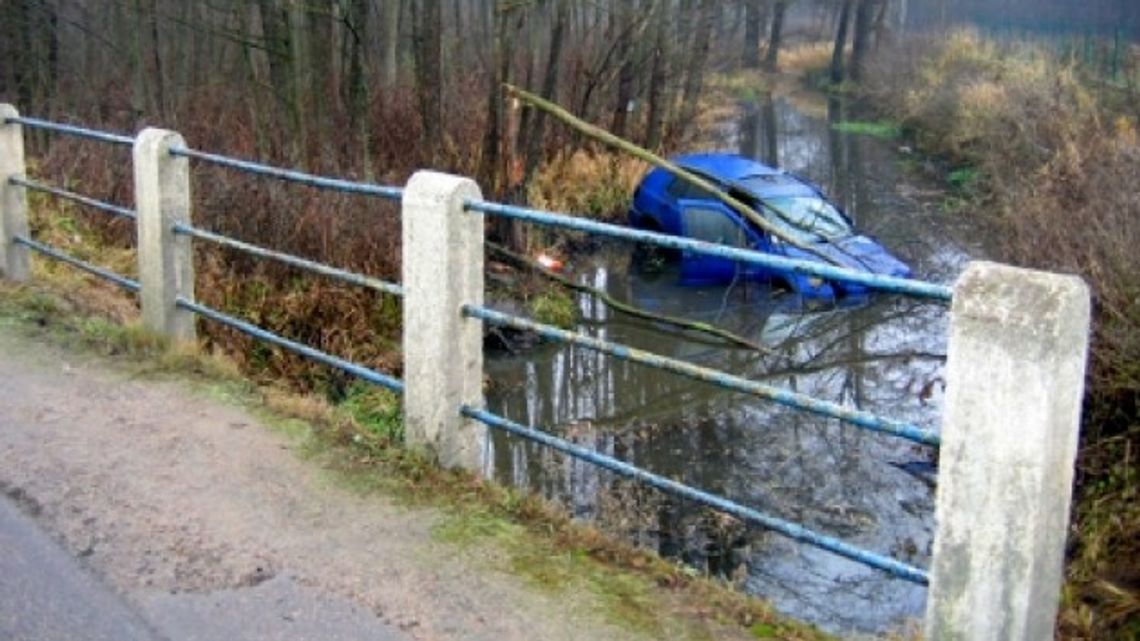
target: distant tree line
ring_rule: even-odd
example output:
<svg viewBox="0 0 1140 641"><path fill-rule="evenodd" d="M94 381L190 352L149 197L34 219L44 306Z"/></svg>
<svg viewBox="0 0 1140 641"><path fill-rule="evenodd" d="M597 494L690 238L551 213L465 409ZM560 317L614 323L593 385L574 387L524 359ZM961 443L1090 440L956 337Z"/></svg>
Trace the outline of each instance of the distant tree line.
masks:
<svg viewBox="0 0 1140 641"><path fill-rule="evenodd" d="M1065 35L1090 33L1109 36L1119 30L1133 38L1140 38L1140 3L1135 0L910 0L908 26L920 29L936 28L966 23L997 31Z"/></svg>
<svg viewBox="0 0 1140 641"><path fill-rule="evenodd" d="M512 174L530 174L550 151L575 141L572 135L551 127L542 114L505 103L500 84L510 81L567 106L574 113L654 149L669 145L691 125L709 66L715 62L775 68L785 38L808 29L828 39L849 15L857 68L870 31L894 20L906 0L237 0L0 0L0 99L12 101L30 113L65 116L129 129L156 122L173 127L205 122L234 129L260 157L281 157L301 166L354 167L365 176L391 167L400 153L409 162L461 165L491 185L505 185Z"/></svg>

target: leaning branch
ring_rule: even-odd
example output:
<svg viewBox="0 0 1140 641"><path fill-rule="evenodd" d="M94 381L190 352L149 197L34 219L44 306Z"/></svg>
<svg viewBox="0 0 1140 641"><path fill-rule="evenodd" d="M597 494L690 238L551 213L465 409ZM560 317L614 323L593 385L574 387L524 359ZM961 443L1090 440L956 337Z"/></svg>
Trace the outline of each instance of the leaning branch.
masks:
<svg viewBox="0 0 1140 641"><path fill-rule="evenodd" d="M505 90L509 95L545 112L578 131L607 145L618 149L650 164L664 169L697 187L713 194L738 213L761 229L781 239L789 244L831 263L836 262L813 247L788 234L774 225L745 203L724 191L711 182L650 151L640 147L605 130L580 119L558 105L511 84L504 83Z"/></svg>
<svg viewBox="0 0 1140 641"><path fill-rule="evenodd" d="M773 353L770 349L745 337L709 324L687 319L657 314L617 300L605 291L586 285L578 283L547 268L527 257L512 251L500 245L488 242L488 248L516 263L534 270L570 289L586 293L602 301L612 309L630 316L663 323L686 330L703 333L732 344L765 353Z"/></svg>

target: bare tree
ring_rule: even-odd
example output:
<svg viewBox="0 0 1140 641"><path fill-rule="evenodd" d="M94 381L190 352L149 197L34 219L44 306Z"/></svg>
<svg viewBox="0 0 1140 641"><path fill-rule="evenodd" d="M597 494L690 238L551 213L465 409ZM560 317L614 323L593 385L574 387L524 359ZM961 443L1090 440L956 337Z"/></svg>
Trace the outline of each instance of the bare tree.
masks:
<svg viewBox="0 0 1140 641"><path fill-rule="evenodd" d="M833 50L830 73L832 84L837 85L844 80L844 59L852 5L855 0L842 0Z"/></svg>
<svg viewBox="0 0 1140 641"><path fill-rule="evenodd" d="M766 69L773 72L777 70L778 66L778 57L782 39L784 22L789 0L775 0L774 10L766 59L765 64Z"/></svg>
<svg viewBox="0 0 1140 641"><path fill-rule="evenodd" d="M710 47L710 40L713 23L716 0L700 0L693 41L693 45L688 57L689 63L686 69L679 122L679 126L683 128L691 124L696 114L697 102L702 90L705 69Z"/></svg>
<svg viewBox="0 0 1140 641"><path fill-rule="evenodd" d="M879 0L857 0L858 4L856 9L853 48L851 67L851 79L859 82L863 77L868 52L869 53L873 22L875 13Z"/></svg>
<svg viewBox="0 0 1140 641"><path fill-rule="evenodd" d="M742 64L747 68L760 68L760 45L761 33L764 25L762 21L762 10L766 5L766 0L745 0L745 31L742 55Z"/></svg>
<svg viewBox="0 0 1140 641"><path fill-rule="evenodd" d="M441 150L443 138L442 131L442 86L443 82L441 61L442 41L442 13L439 0L423 0L419 15L416 21L416 87L421 120L421 141L425 148L427 158L437 158Z"/></svg>

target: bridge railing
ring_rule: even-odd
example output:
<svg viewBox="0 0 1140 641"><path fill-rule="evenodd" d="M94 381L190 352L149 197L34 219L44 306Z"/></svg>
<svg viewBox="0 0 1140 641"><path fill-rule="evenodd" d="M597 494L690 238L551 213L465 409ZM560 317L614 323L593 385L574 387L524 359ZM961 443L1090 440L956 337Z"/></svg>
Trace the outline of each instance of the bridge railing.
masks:
<svg viewBox="0 0 1140 641"><path fill-rule="evenodd" d="M927 638L1045 638L1051 634L1060 584L1088 337L1089 293L1080 279L986 263L971 263L954 287L858 272L815 261L793 259L482 200L478 186L472 180L423 170L401 188L325 177L194 150L177 133L150 128L133 137L19 116L15 108L0 104L0 272L10 281L28 280L30 253L69 264L139 295L143 326L177 341L194 341L196 315L402 394L407 446L433 451L442 465L485 471L487 427L542 444L567 455L918 584L929 585L926 625ZM699 253L951 304L945 407L940 432L711 369L490 309L483 305L483 216L497 216ZM940 449L933 564L929 571L678 482L486 411L483 404L483 323L535 332L546 338L664 370L893 437ZM191 222L190 160L275 179L402 203L402 285L351 272L195 227ZM349 284L403 297L404 381L278 335L195 301L191 241L212 243ZM21 129L28 127L132 148L136 206L134 210L27 178ZM137 222L139 277L137 282L32 239L28 229L26 192L37 191Z"/></svg>

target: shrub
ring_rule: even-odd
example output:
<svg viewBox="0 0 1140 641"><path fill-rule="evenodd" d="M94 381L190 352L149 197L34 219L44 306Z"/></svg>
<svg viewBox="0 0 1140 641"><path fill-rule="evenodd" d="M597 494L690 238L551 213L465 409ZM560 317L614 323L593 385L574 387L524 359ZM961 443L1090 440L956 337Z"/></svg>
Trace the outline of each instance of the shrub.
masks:
<svg viewBox="0 0 1140 641"><path fill-rule="evenodd" d="M865 90L874 108L902 122L923 149L970 169L951 173L959 192L977 194L973 202L977 223L992 230L992 249L1004 260L1029 267L1080 274L1093 291L1093 334L1086 398L1074 542L1061 627L1061 638L1108 638L1135 633L1140 597L1128 588L1140 575L1134 556L1140 517L1135 509L1136 486L1134 453L1140 443L1140 251L1140 142L1134 93L1130 100L1085 74L1070 61L1054 58L1040 48L1022 43L1000 45L964 30L933 46L911 43L878 60Z"/></svg>
<svg viewBox="0 0 1140 641"><path fill-rule="evenodd" d="M646 163L620 154L579 150L569 154L561 153L540 167L528 188L528 202L533 207L571 213L605 221L624 221L634 189L648 169Z"/></svg>

